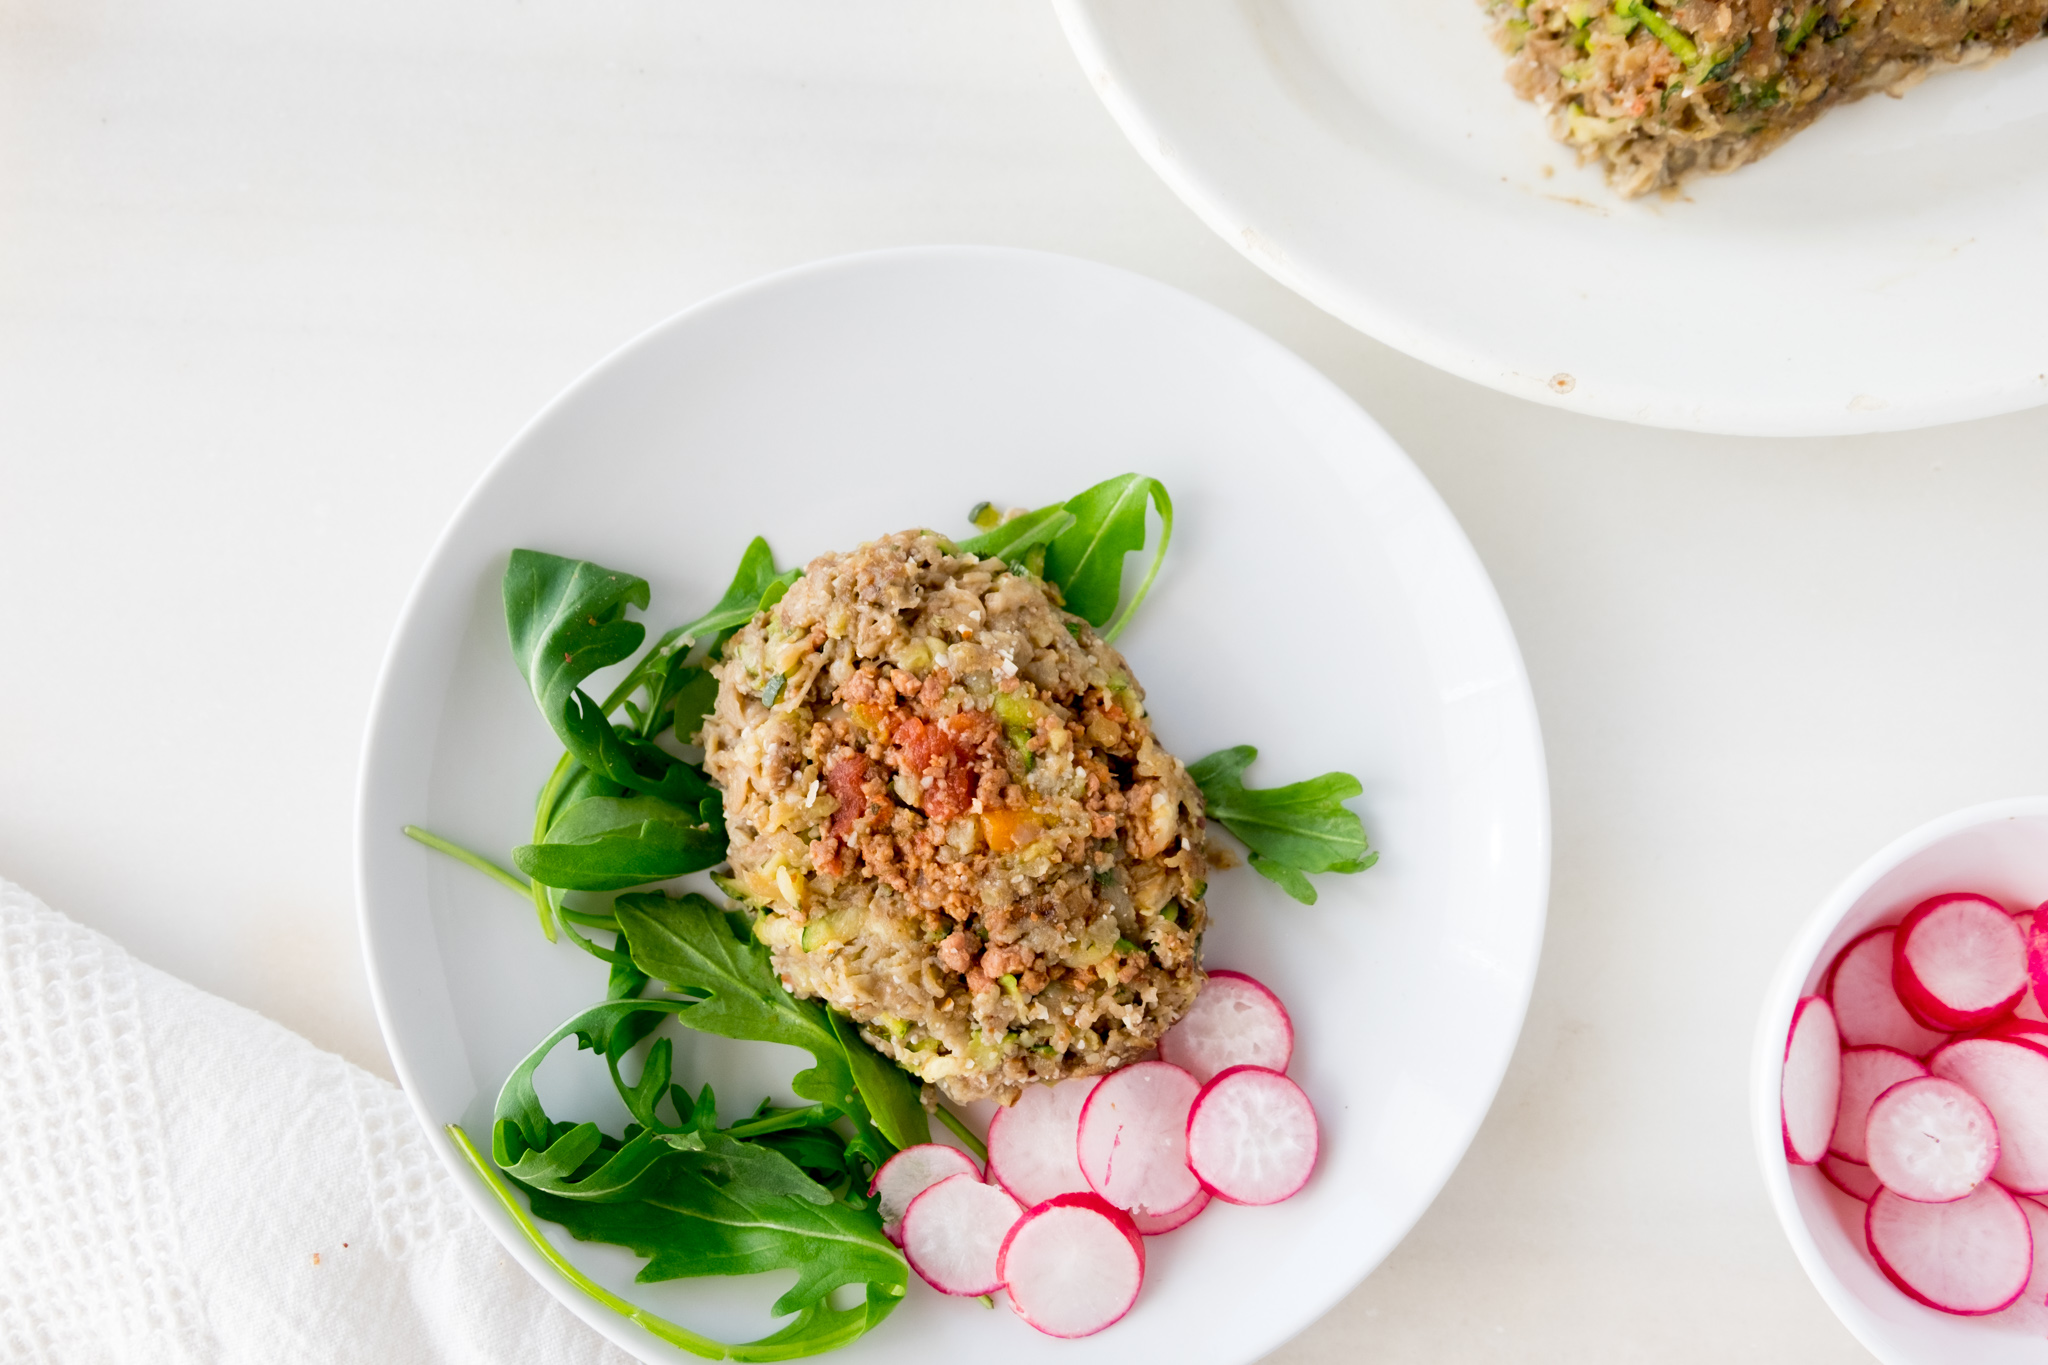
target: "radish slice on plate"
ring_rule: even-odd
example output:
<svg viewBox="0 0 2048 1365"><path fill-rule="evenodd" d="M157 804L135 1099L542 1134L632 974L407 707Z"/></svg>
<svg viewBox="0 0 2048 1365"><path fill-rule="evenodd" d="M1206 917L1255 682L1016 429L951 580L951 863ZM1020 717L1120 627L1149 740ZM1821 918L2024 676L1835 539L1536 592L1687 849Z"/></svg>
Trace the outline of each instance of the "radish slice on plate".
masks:
<svg viewBox="0 0 2048 1365"><path fill-rule="evenodd" d="M1841 1044L1833 1011L1824 998L1814 995L1797 1001L1787 1041L1781 1083L1781 1124L1787 1157L1796 1164L1814 1165L1827 1153L1835 1125L1842 1082Z"/></svg>
<svg viewBox="0 0 2048 1365"><path fill-rule="evenodd" d="M2000 1155L1992 1176L2015 1194L2048 1193L2048 1050L2022 1042L1997 1038L1959 1039L1938 1050L1927 1060L1931 1074L1956 1082L1978 1098L1991 1113L1998 1127Z"/></svg>
<svg viewBox="0 0 2048 1365"><path fill-rule="evenodd" d="M1079 1338L1098 1332L1118 1321L1135 1301L1143 1280L1145 1257L1142 1240L1127 1216L1093 1193L1065 1193L1032 1209L1011 1227L999 1253L997 1271L1016 1313L1035 1329L1054 1337Z"/></svg>
<svg viewBox="0 0 2048 1365"><path fill-rule="evenodd" d="M2028 986L2027 940L2012 915L1996 902L1975 894L1955 893L1930 898L1914 908L1898 926L1894 942L1894 985L1901 1003L1917 1020L1931 1028L1962 1030L1981 1027L2009 1014Z"/></svg>
<svg viewBox="0 0 2048 1365"><path fill-rule="evenodd" d="M1961 1316L1995 1313L2017 1301L2032 1273L2033 1243L2029 1222L2016 1197L1994 1182L1987 1182L1965 1199L1934 1205L1905 1199L1889 1189L1880 1190L1869 1204L1865 1225L1867 1245L1880 1268L1899 1289L1926 1306Z"/></svg>
<svg viewBox="0 0 2048 1365"><path fill-rule="evenodd" d="M1868 1163L1879 1181L1889 1190L1906 1199L1927 1203L1946 1203L1966 1198L1990 1176L1999 1156L1999 1135L1991 1111L1962 1085L1935 1075L1905 1080L1886 1090L1870 1105L1866 1129Z"/></svg>
<svg viewBox="0 0 2048 1365"><path fill-rule="evenodd" d="M1276 995L1251 977L1232 971L1211 971L1190 1010L1161 1037L1160 1058L1186 1070L1201 1084L1231 1066L1249 1064L1284 1072L1290 1060L1294 1042L1291 1020Z"/></svg>
<svg viewBox="0 0 2048 1365"><path fill-rule="evenodd" d="M1296 1084L1276 1071L1241 1065L1226 1070L1204 1086L1187 1119L1187 1160L1204 1187L1226 1202L1253 1205L1274 1204L1291 1196L1305 1185L1315 1165L1319 1147L1318 1125L1312 1105Z"/></svg>
<svg viewBox="0 0 2048 1365"><path fill-rule="evenodd" d="M1131 1221L1142 1236L1157 1236L1173 1231L1191 1221L1205 1209L1213 1198L1205 1188L1197 1192L1196 1197L1180 1208L1165 1214L1130 1214Z"/></svg>
<svg viewBox="0 0 2048 1365"><path fill-rule="evenodd" d="M1848 1046L1886 1045L1916 1056L1923 1056L1946 1041L1946 1034L1927 1028L1915 1021L1899 1001L1892 981L1895 930L1883 927L1864 934L1845 947L1830 968L1822 991L1833 1006L1843 1041Z"/></svg>
<svg viewBox="0 0 2048 1365"><path fill-rule="evenodd" d="M1866 1164L1846 1160L1831 1154L1819 1164L1819 1168L1829 1181L1844 1192L1861 1201L1867 1202L1883 1187Z"/></svg>
<svg viewBox="0 0 2048 1365"><path fill-rule="evenodd" d="M1097 1082L1095 1077L1069 1079L1055 1085L1035 1084L1026 1086L1016 1103L995 1113L987 1136L989 1180L1002 1184L1025 1208L1034 1207L1059 1194L1089 1190L1076 1156L1078 1122L1082 1108Z"/></svg>
<svg viewBox="0 0 2048 1365"><path fill-rule="evenodd" d="M991 1294L1004 1286L997 1263L1006 1238L1024 1212L1011 1195L997 1186L985 1184L975 1174L951 1174L914 1197L903 1218L901 1246L912 1268L934 1288L949 1295L972 1297Z"/></svg>
<svg viewBox="0 0 2048 1365"><path fill-rule="evenodd" d="M1829 1152L1854 1163L1867 1164L1865 1131L1870 1105L1879 1095L1901 1081L1929 1074L1919 1060L1889 1047L1872 1046L1848 1049L1841 1054L1840 1098Z"/></svg>
<svg viewBox="0 0 2048 1365"><path fill-rule="evenodd" d="M1178 1210L1195 1197L1201 1187L1188 1165L1187 1134L1189 1111L1201 1087L1181 1068L1159 1060L1128 1066L1101 1079L1082 1106L1076 1148L1081 1170L1091 1189L1116 1208L1138 1213L1163 1214Z"/></svg>
<svg viewBox="0 0 2048 1365"><path fill-rule="evenodd" d="M905 1148L887 1161L876 1173L869 1192L877 1196L885 1233L901 1246L899 1231L905 1212L912 1201L925 1190L949 1177L965 1174L979 1180L982 1173L972 1158L957 1149L938 1144L926 1143Z"/></svg>

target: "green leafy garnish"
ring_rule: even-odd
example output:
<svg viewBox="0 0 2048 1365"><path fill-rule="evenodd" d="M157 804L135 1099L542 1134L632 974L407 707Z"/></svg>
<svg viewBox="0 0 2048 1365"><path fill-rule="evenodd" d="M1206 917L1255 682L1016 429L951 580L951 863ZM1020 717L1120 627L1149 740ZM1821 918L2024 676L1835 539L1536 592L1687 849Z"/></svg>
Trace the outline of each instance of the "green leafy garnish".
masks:
<svg viewBox="0 0 2048 1365"><path fill-rule="evenodd" d="M1037 510L998 524L979 535L957 543L957 551L985 558L1000 558L1015 564L1030 550L1050 545L1058 536L1076 524L1076 517L1063 506L1056 505Z"/></svg>
<svg viewBox="0 0 2048 1365"><path fill-rule="evenodd" d="M694 812L653 797L624 798L592 796L567 806L538 843L514 849L514 865L542 886L573 890L596 891L624 890L715 866L726 858L727 837L718 800L707 797Z"/></svg>
<svg viewBox="0 0 2048 1365"><path fill-rule="evenodd" d="M1164 559L1173 529L1172 503L1163 484L1147 475L1127 474L1103 482L1070 499L1063 507L1076 521L1051 541L1046 554L1045 577L1060 587L1067 609L1102 630L1105 640L1114 640L1146 597ZM1124 555L1145 548L1148 502L1158 510L1162 532L1151 564L1129 603L1119 613Z"/></svg>
<svg viewBox="0 0 2048 1365"><path fill-rule="evenodd" d="M693 1029L729 1037L788 1044L812 1053L816 1066L795 1076L790 1088L801 1097L830 1105L846 1114L856 1127L855 1145L878 1164L897 1149L931 1140L916 1083L903 1071L879 1057L817 1001L794 997L775 974L767 949L754 938L741 915L720 911L704 897L638 893L619 897L613 906L636 965L656 980L706 997L682 1021Z"/></svg>
<svg viewBox="0 0 2048 1365"><path fill-rule="evenodd" d="M1362 785L1350 773L1334 772L1281 788L1253 789L1242 785L1242 773L1258 757L1255 747L1241 745L1212 754L1189 767L1188 772L1202 790L1208 816L1220 822L1250 850L1250 865L1301 903L1314 905L1318 896L1304 874L1323 872L1356 873L1375 864L1360 817L1341 803L1363 793Z"/></svg>

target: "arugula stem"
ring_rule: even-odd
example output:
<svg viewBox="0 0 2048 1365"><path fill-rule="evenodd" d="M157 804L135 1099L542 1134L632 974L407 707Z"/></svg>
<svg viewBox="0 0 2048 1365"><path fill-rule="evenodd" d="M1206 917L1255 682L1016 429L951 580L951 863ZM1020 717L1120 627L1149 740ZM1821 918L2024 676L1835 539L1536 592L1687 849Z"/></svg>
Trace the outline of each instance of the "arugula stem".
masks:
<svg viewBox="0 0 2048 1365"><path fill-rule="evenodd" d="M576 761L573 754L565 751L542 790L537 803L535 829L532 842L536 844L543 842L552 820L561 789ZM530 891L544 936L551 943L557 941L557 936L548 889L536 881L531 884Z"/></svg>
<svg viewBox="0 0 2048 1365"><path fill-rule="evenodd" d="M406 825L402 830L407 836L426 846L451 857L493 878L522 896L527 895L530 888L528 882L484 857L416 826Z"/></svg>
<svg viewBox="0 0 2048 1365"><path fill-rule="evenodd" d="M988 1159L988 1153L985 1143L968 1128L962 1120L943 1104L939 1103L935 1107L936 1116L943 1125L956 1136L985 1167Z"/></svg>
<svg viewBox="0 0 2048 1365"><path fill-rule="evenodd" d="M726 1344L699 1335L633 1305L594 1282L564 1257L541 1233L528 1211L522 1207L502 1177L485 1161L459 1124L448 1124L447 1133L473 1169L480 1176L535 1250L556 1270L586 1294L663 1340L690 1353L712 1360L726 1360L733 1352Z"/></svg>
<svg viewBox="0 0 2048 1365"><path fill-rule="evenodd" d="M1103 640L1112 644L1145 599L1162 566L1172 534L1173 514L1172 504L1163 484L1152 479L1151 498L1161 518L1161 534L1159 544L1147 572L1130 601L1103 632Z"/></svg>
<svg viewBox="0 0 2048 1365"><path fill-rule="evenodd" d="M577 924L584 927L617 932L621 927L615 917L580 911L564 906L557 913L565 921Z"/></svg>
<svg viewBox="0 0 2048 1365"><path fill-rule="evenodd" d="M825 1112L823 1106L814 1105L756 1119L744 1121L720 1131L736 1139L745 1139L788 1129L813 1126L818 1118Z"/></svg>

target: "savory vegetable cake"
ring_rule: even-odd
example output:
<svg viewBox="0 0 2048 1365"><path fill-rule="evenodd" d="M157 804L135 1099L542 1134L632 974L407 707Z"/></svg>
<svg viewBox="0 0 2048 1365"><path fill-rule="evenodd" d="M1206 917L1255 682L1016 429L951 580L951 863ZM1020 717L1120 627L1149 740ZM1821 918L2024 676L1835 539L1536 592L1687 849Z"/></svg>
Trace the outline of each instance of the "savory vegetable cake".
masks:
<svg viewBox="0 0 2048 1365"><path fill-rule="evenodd" d="M724 794L733 892L763 909L755 928L793 992L824 1000L856 1021L871 1044L956 1100L1014 1100L1024 1083L1105 1072L1151 1048L1198 994L1206 870L1202 796L1181 762L1154 741L1140 688L1122 657L1037 577L964 552L931 532L908 531L812 561L781 601L736 632L715 668L718 699L701 732L706 771Z"/></svg>
<svg viewBox="0 0 2048 1365"><path fill-rule="evenodd" d="M1577 150L1582 160L1600 159L1614 188L1627 197L1673 187L1694 174L1728 171L1764 155L1830 107L1880 90L1895 96L1937 70L1982 65L2041 35L2048 20L2048 0L1687 0L1681 4L1628 0L1491 0L1499 41L1512 58L1508 77L1517 93L1548 108L1554 135Z"/></svg>

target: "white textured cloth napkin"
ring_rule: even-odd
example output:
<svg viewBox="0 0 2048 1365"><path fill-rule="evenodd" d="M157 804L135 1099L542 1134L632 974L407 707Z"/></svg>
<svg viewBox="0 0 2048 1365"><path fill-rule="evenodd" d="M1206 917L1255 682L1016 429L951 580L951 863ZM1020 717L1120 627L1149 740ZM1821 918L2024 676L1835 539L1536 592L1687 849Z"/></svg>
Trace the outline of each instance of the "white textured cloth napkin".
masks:
<svg viewBox="0 0 2048 1365"><path fill-rule="evenodd" d="M466 1206L397 1089L264 1018L138 963L112 942L54 912L19 887L0 879L0 1359L11 1365L292 1365L302 1362L629 1365L629 1359L573 1317L512 1262Z"/></svg>

